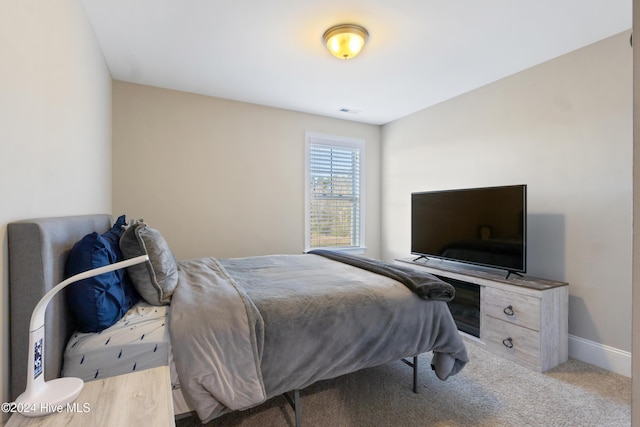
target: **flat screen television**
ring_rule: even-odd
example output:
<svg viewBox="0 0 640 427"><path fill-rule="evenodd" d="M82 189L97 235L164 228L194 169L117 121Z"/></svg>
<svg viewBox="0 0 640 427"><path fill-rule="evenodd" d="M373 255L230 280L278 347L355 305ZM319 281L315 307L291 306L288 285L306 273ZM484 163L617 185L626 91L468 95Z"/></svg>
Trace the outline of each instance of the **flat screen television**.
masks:
<svg viewBox="0 0 640 427"><path fill-rule="evenodd" d="M506 270L510 273L526 273L526 235L527 205L526 185L507 186L461 189L411 193L411 253L421 257L442 259Z"/></svg>

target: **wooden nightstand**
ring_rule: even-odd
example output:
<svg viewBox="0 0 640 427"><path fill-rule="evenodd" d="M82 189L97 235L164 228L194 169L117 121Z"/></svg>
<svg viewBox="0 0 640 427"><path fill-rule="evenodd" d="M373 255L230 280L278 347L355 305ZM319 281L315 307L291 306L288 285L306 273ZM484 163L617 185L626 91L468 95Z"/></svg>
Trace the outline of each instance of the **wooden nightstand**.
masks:
<svg viewBox="0 0 640 427"><path fill-rule="evenodd" d="M26 417L18 413L13 414L5 427L24 426L53 426L104 427L111 426L115 427L136 425L161 426L175 426L169 371L168 365L129 374L93 381L86 383L71 412L64 411L46 416L33 418Z"/></svg>

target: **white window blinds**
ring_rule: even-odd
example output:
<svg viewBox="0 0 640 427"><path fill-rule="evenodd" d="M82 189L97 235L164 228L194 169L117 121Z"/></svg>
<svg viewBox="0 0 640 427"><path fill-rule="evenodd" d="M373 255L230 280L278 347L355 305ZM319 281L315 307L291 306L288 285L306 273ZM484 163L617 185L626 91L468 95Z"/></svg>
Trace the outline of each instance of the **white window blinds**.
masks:
<svg viewBox="0 0 640 427"><path fill-rule="evenodd" d="M362 216L361 212L362 166L363 145L361 141L342 140L338 139L325 140L317 137L307 139L308 174L307 179L307 230L307 249L323 247L342 248L358 248L362 246Z"/></svg>

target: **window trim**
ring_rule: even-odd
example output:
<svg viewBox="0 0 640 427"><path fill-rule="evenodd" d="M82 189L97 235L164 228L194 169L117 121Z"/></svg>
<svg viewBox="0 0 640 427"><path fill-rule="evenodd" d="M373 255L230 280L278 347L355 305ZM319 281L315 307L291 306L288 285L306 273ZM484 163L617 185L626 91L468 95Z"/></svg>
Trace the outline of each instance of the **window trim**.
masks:
<svg viewBox="0 0 640 427"><path fill-rule="evenodd" d="M359 187L359 242L359 246L338 247L334 246L325 247L327 249L345 251L357 253L362 253L366 250L365 241L365 152L365 139L332 135L306 131L305 134L305 237L305 252L314 249L320 249L320 247L311 247L310 217L311 209L311 198L310 185L311 181L310 170L310 148L312 144L323 144L338 147L357 148L360 152Z"/></svg>

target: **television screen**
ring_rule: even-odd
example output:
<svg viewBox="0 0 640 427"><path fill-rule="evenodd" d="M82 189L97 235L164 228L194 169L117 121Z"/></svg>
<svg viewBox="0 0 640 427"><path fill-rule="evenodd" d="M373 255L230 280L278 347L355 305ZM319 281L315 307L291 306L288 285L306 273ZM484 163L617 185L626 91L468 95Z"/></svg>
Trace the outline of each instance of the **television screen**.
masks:
<svg viewBox="0 0 640 427"><path fill-rule="evenodd" d="M512 272L526 272L526 185L507 186L437 191L412 193L411 210L411 254L450 260L502 269Z"/></svg>

